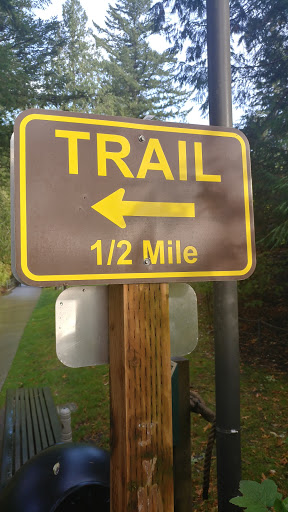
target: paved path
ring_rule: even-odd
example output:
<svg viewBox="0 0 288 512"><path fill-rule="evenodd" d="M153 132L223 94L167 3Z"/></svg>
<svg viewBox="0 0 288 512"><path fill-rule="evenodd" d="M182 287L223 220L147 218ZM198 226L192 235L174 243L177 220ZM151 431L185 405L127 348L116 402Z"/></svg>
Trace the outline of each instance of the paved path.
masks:
<svg viewBox="0 0 288 512"><path fill-rule="evenodd" d="M10 293L0 297L0 390L1 390L9 370L25 327L38 300L41 293L41 288L30 287L24 285L17 287Z"/></svg>

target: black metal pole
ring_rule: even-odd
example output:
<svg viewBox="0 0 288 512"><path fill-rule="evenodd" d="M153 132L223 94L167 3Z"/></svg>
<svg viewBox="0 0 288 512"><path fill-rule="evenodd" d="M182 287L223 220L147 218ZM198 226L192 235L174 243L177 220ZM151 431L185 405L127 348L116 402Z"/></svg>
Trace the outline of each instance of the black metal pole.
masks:
<svg viewBox="0 0 288 512"><path fill-rule="evenodd" d="M228 502L230 499L238 494L239 484L241 477L240 411L240 375L237 282L227 281L214 283L214 321L215 343L216 397L216 436L217 458L218 504L218 512L231 512L239 509ZM210 125L232 127L232 122L231 68L230 63L230 19L229 0L207 0L208 72L209 102Z"/></svg>

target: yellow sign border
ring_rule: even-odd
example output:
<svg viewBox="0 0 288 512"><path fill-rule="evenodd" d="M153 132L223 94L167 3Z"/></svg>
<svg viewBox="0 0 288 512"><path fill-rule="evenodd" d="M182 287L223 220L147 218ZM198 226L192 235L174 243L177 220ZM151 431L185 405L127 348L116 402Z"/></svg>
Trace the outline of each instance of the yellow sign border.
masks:
<svg viewBox="0 0 288 512"><path fill-rule="evenodd" d="M19 130L19 158L20 190L20 244L21 266L23 274L28 278L34 281L41 282L58 281L62 282L69 281L121 280L138 279L176 278L207 277L208 279L212 277L238 277L245 276L251 268L253 263L252 250L251 225L249 202L249 190L246 147L244 139L237 133L233 132L205 130L171 126L159 125L161 126L149 125L117 120L96 119L90 118L48 114L38 114L35 113L27 115L20 123ZM244 269L232 271L201 271L179 272L158 272L140 273L94 274L50 275L36 275L31 272L28 267L27 240L27 213L26 190L26 128L29 122L34 120L55 121L62 122L104 126L146 130L161 132L170 132L195 135L205 135L234 138L240 142L241 147L243 171L244 204L245 210L246 239L247 245L247 264Z"/></svg>

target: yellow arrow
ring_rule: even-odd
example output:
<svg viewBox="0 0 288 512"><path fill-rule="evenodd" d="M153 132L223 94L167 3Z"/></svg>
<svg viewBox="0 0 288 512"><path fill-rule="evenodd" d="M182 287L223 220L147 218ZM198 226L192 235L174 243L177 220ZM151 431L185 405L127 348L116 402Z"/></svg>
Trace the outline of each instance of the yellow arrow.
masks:
<svg viewBox="0 0 288 512"><path fill-rule="evenodd" d="M122 228L126 228L126 223L123 216L159 217L195 217L195 203L182 203L160 202L125 201L122 199L125 193L125 189L119 189L92 206L90 207L92 208L118 226Z"/></svg>

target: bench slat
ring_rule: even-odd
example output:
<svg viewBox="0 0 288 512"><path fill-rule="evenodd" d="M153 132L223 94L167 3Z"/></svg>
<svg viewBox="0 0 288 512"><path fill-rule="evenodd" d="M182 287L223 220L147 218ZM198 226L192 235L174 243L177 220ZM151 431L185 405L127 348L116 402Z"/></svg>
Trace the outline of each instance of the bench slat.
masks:
<svg viewBox="0 0 288 512"><path fill-rule="evenodd" d="M53 434L53 444L61 441L61 426L58 414L57 414L55 406L51 392L49 388L48 387L44 387L43 389L43 393L45 398L45 400L49 414L49 418Z"/></svg>
<svg viewBox="0 0 288 512"><path fill-rule="evenodd" d="M29 459L35 455L35 447L33 435L32 421L31 408L30 402L29 393L28 389L25 389L24 393L25 399L26 420L27 430L28 451L28 457Z"/></svg>
<svg viewBox="0 0 288 512"><path fill-rule="evenodd" d="M39 432L41 441L41 450L42 450L48 447L48 442L44 425L43 413L42 411L40 402L39 397L39 391L36 387L36 389L34 389L34 398L39 428Z"/></svg>
<svg viewBox="0 0 288 512"><path fill-rule="evenodd" d="M21 425L21 465L23 465L28 459L27 435L26 415L25 406L25 400L24 391L23 388L19 394L20 400Z"/></svg>
<svg viewBox="0 0 288 512"><path fill-rule="evenodd" d="M53 445L55 442L53 438L53 435L51 427L47 410L47 406L45 400L45 398L43 393L43 389L39 389L39 399L41 407L41 410L45 427L48 445L49 446Z"/></svg>
<svg viewBox="0 0 288 512"><path fill-rule="evenodd" d="M29 394L31 410L32 425L34 438L35 448L35 454L39 453L41 450L41 443L39 430L38 421L34 397L33 388L29 389Z"/></svg>
<svg viewBox="0 0 288 512"><path fill-rule="evenodd" d="M14 430L15 414L15 409L14 390L8 390L6 394L6 407L5 412L4 433L2 454L1 473L1 488L5 485L6 481L12 477L13 473L14 450L15 446Z"/></svg>
<svg viewBox="0 0 288 512"><path fill-rule="evenodd" d="M20 453L21 445L21 441L20 420L20 407L19 390L16 390L15 409L15 473L21 466L21 457Z"/></svg>
<svg viewBox="0 0 288 512"><path fill-rule="evenodd" d="M50 389L47 387L43 388L33 388L12 390L8 390L6 394L6 405L1 468L0 479L0 488L4 487L8 481L20 467L32 457L44 449L61 441L61 427L60 422Z"/></svg>

